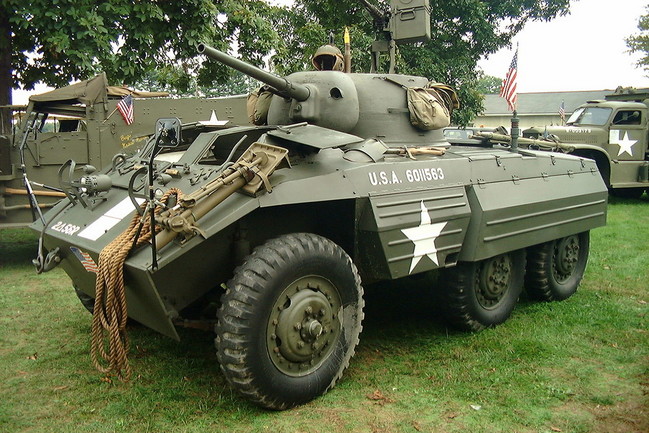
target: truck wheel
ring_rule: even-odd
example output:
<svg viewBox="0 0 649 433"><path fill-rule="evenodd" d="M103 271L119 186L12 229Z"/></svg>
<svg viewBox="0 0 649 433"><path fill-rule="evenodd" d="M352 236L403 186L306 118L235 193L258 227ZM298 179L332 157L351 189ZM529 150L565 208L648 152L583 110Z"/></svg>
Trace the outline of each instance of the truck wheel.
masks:
<svg viewBox="0 0 649 433"><path fill-rule="evenodd" d="M445 315L451 324L460 329L470 331L478 331L504 322L511 314L518 300L523 286L525 263L525 250L520 250L503 254L477 262L460 262L455 267L444 269L441 276L445 286L441 288L441 299L445 308Z"/></svg>
<svg viewBox="0 0 649 433"><path fill-rule="evenodd" d="M84 292L80 290L76 287L74 287L75 292L80 301L84 308L90 312L92 314L94 309L95 299L88 295Z"/></svg>
<svg viewBox="0 0 649 433"><path fill-rule="evenodd" d="M255 403L266 408L280 410L307 402L331 389L339 379L348 365L358 343L363 315L363 290L357 269L343 249L328 239L313 234L302 233L280 236L257 248L235 272L222 298L222 305L217 314L216 337L217 356L225 376L231 385Z"/></svg>
<svg viewBox="0 0 649 433"><path fill-rule="evenodd" d="M548 301L564 300L575 293L584 274L589 252L589 232L584 232L528 248L528 260L525 286L530 297L537 300Z"/></svg>

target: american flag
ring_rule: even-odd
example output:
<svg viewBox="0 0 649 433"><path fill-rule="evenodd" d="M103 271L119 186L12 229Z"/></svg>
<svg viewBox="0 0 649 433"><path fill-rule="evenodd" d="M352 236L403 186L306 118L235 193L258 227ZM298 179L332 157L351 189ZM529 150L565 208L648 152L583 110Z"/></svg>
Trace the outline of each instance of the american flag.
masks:
<svg viewBox="0 0 649 433"><path fill-rule="evenodd" d="M98 273L98 266L89 254L75 247L70 247L70 249L79 260L85 269L89 272Z"/></svg>
<svg viewBox="0 0 649 433"><path fill-rule="evenodd" d="M518 46L513 58L505 79L503 81L502 86L500 92L500 96L506 99L510 110L513 111L516 109L517 95L517 66Z"/></svg>
<svg viewBox="0 0 649 433"><path fill-rule="evenodd" d="M562 123L565 123L565 109L564 102L563 99L559 108L559 113Z"/></svg>
<svg viewBox="0 0 649 433"><path fill-rule="evenodd" d="M120 113L124 119L126 124L129 125L134 122L133 98L130 94L124 97L117 105L117 109Z"/></svg>

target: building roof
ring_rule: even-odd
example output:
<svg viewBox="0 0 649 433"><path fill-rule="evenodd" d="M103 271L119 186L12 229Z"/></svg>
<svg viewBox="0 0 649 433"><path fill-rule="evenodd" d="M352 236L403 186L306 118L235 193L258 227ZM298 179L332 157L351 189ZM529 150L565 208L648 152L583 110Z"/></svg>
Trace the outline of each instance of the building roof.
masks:
<svg viewBox="0 0 649 433"><path fill-rule="evenodd" d="M517 112L521 115L549 115L558 114L559 108L563 100L566 113L571 113L579 106L590 100L604 99L605 95L614 93L614 90L595 90L589 91L551 92L518 93ZM512 114L509 110L505 99L496 94L486 94L484 102L484 110L481 116L501 116Z"/></svg>

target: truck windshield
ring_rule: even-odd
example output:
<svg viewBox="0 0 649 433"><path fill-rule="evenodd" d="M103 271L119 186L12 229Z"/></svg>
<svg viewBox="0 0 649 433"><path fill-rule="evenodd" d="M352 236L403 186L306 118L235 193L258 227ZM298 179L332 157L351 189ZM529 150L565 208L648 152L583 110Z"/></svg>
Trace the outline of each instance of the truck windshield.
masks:
<svg viewBox="0 0 649 433"><path fill-rule="evenodd" d="M605 125L609 118L613 108L597 107L583 107L577 109L570 117L566 123L569 125Z"/></svg>

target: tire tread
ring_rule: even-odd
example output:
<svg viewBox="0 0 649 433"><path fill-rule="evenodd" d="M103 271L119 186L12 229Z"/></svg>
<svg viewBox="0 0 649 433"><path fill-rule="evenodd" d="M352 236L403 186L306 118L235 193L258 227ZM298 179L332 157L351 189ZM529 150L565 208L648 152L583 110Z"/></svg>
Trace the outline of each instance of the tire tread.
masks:
<svg viewBox="0 0 649 433"><path fill-rule="evenodd" d="M349 266L353 273L356 286L360 291L358 310L358 332L354 332L354 339L350 343L350 348L337 373L325 391L330 390L342 376L355 352L362 326L363 312L363 293L359 273L344 250L326 238L308 233L300 233L287 235L271 240L254 250L244 263L235 270L234 276L227 284L227 289L222 298L222 304L217 313L216 337L217 356L222 370L228 382L249 399L255 403L266 408L281 410L294 406L294 402L284 401L274 396L264 394L256 384L254 375L247 363L247 335L251 329L251 323L254 319L254 305L260 302L260 298L265 286L270 282L276 271L307 252L326 251Z"/></svg>

